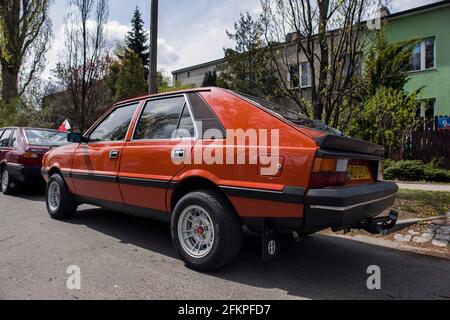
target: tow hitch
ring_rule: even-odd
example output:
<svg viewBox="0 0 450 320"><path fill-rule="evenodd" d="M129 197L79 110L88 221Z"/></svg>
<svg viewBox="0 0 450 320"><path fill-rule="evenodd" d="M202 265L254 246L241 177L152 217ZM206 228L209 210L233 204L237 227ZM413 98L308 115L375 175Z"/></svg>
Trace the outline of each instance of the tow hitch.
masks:
<svg viewBox="0 0 450 320"><path fill-rule="evenodd" d="M359 224L354 227L350 228L344 231L348 232L353 229L366 231L372 234L381 235L387 235L391 233L391 232L396 226L398 219L398 211L392 210L388 216L373 218L368 219L364 220Z"/></svg>

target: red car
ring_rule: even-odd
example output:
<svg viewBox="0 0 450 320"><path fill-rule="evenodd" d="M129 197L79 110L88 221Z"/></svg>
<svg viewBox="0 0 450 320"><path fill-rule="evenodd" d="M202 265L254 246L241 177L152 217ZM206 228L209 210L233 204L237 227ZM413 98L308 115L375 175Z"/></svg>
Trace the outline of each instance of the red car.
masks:
<svg viewBox="0 0 450 320"><path fill-rule="evenodd" d="M48 182L46 199L49 215L55 219L67 219L75 216L78 205L86 203L130 214L163 220L171 223L173 241L176 249L189 267L200 270L215 270L232 262L241 248L243 226L262 234L264 258L275 257L279 251L279 234L290 233L297 238L329 228L336 230L363 229L373 233L382 233L396 225L397 212L381 218L375 218L394 204L398 188L394 183L383 181L383 147L345 136L321 123L282 106L256 98L217 88L206 88L149 96L118 103L83 135L70 133L68 139L75 143L48 152L43 159L43 175Z"/></svg>
<svg viewBox="0 0 450 320"><path fill-rule="evenodd" d="M29 181L42 181L41 170L42 161L44 154L54 147L58 147L67 143L67 133L60 132L46 129L26 128L2 128L0 131L0 162L1 184L1 191L5 194L10 194L18 183Z"/></svg>

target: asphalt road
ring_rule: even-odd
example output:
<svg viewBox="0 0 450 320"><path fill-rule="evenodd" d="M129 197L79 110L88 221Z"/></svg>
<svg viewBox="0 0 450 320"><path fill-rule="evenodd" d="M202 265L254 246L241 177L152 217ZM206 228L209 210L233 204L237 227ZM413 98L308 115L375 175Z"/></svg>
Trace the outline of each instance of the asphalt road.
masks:
<svg viewBox="0 0 450 320"><path fill-rule="evenodd" d="M275 261L261 262L259 238L253 234L246 234L244 247L236 263L230 267L213 274L204 274L188 270L176 255L170 239L169 226L156 222L127 216L90 207L81 207L77 218L68 222L53 221L47 215L41 191L29 191L15 197L0 196L0 299L264 299L450 299L450 261L327 236L316 235L299 244L285 243L280 256ZM81 268L81 291L71 291L66 288L67 268L75 264ZM367 268L371 265L378 265L382 272L382 290L367 290Z"/></svg>

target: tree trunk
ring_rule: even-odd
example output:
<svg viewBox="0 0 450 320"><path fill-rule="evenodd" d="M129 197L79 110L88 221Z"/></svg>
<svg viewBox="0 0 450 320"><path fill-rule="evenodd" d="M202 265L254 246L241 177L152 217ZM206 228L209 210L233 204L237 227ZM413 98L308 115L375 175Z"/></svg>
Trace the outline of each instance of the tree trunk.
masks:
<svg viewBox="0 0 450 320"><path fill-rule="evenodd" d="M328 32L327 27L328 23L329 5L329 0L318 0L319 16L319 30L318 39L320 51L319 76L319 84L317 94L317 98L314 104L314 118L318 120L323 120L324 102L324 94L326 93L328 76L329 60Z"/></svg>
<svg viewBox="0 0 450 320"><path fill-rule="evenodd" d="M19 72L18 68L13 66L9 68L6 63L2 63L2 100L8 103L14 99L18 97L18 78Z"/></svg>

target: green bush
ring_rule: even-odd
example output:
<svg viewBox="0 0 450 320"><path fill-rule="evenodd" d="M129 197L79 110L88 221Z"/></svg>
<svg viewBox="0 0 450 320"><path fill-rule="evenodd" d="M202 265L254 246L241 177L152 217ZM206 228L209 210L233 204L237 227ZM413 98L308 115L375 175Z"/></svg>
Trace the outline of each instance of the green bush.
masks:
<svg viewBox="0 0 450 320"><path fill-rule="evenodd" d="M412 181L442 182L450 182L450 170L446 170L438 167L435 161L429 164L425 164L421 161L402 161L396 162L390 161L386 161L385 172L385 179L389 180Z"/></svg>

